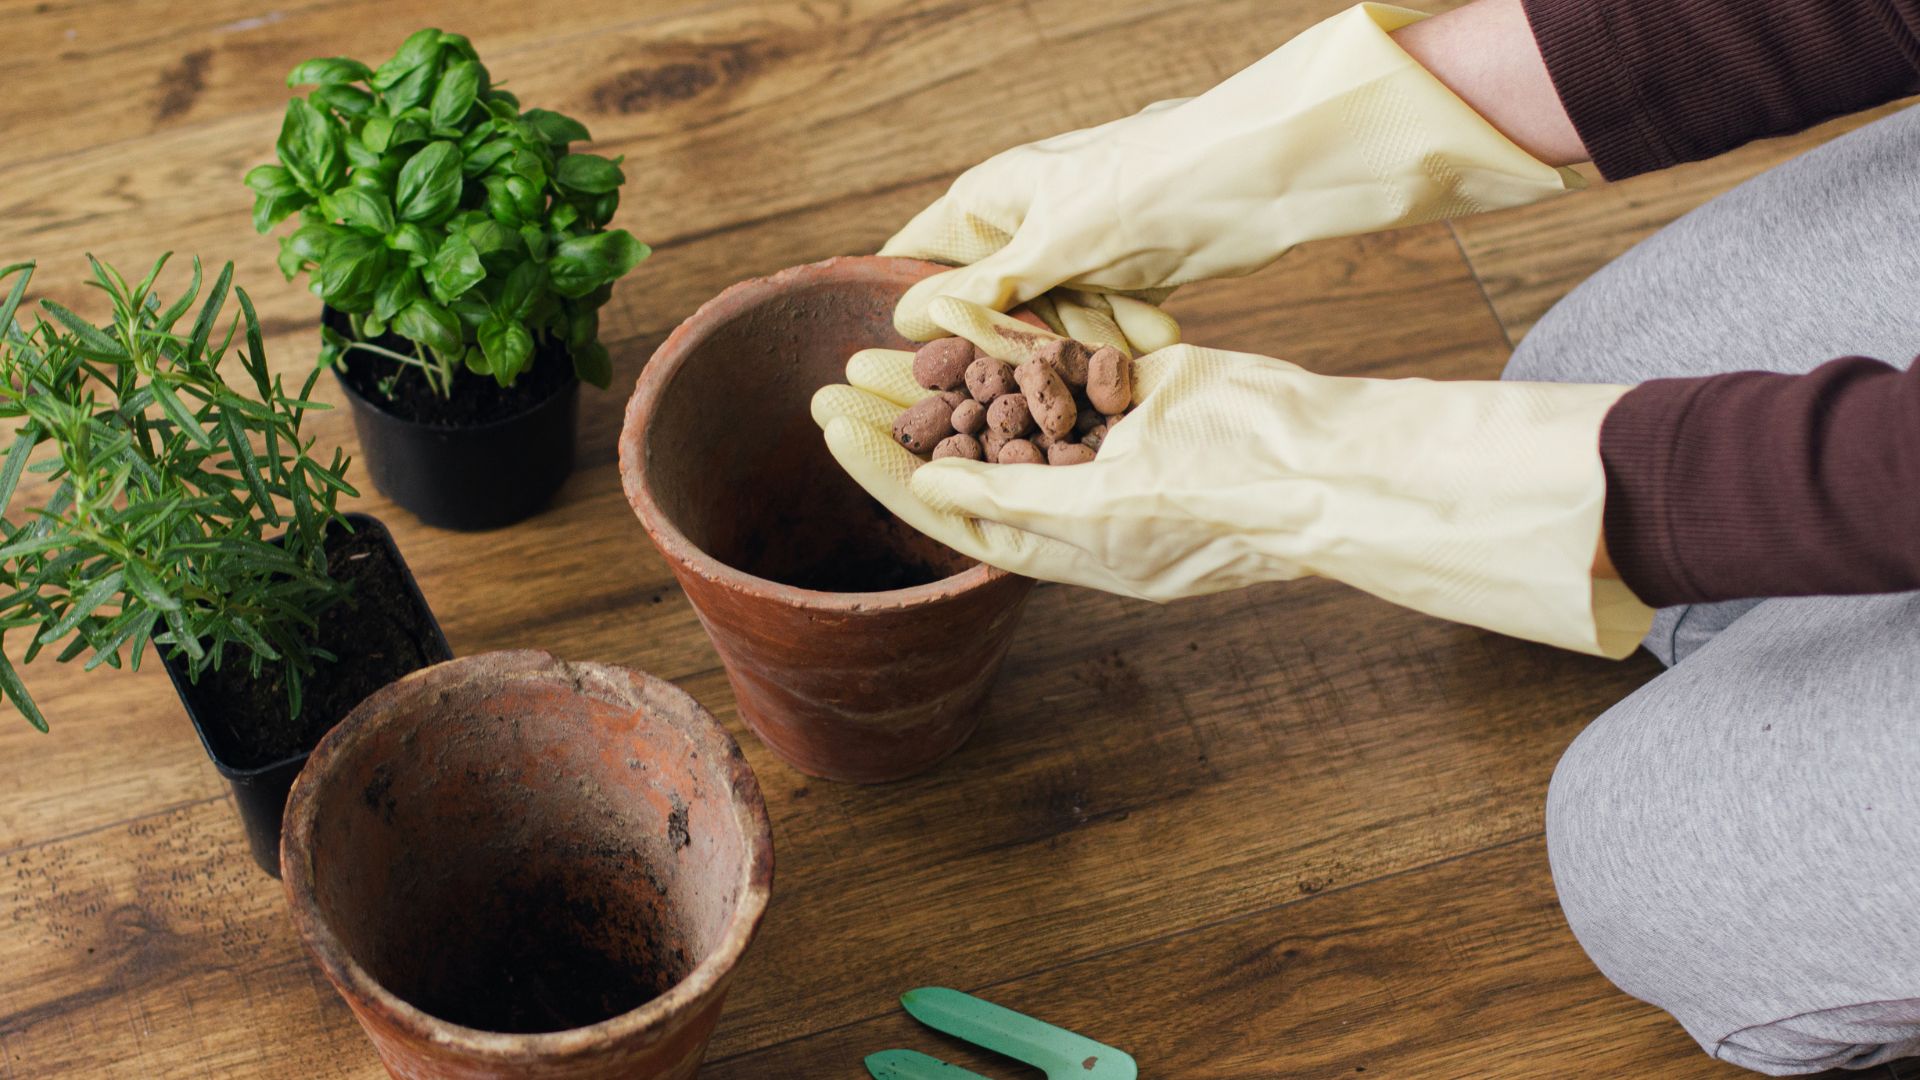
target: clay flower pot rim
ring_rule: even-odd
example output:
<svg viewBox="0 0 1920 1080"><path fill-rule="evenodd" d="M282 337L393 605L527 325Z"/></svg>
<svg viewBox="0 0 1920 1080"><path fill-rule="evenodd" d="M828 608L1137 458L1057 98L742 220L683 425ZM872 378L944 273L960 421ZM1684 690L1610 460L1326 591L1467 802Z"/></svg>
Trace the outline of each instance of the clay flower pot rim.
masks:
<svg viewBox="0 0 1920 1080"><path fill-rule="evenodd" d="M627 407L619 449L620 471L627 498L657 542L673 558L699 576L738 593L774 598L789 605L826 612L850 612L908 608L982 586L1011 574L983 563L934 582L894 590L852 593L822 591L787 585L746 573L717 560L691 542L656 504L646 479L644 459L648 418L719 308L734 303L749 307L787 292L796 279L831 275L842 267L894 264L934 273L949 268L921 260L871 255L836 257L736 283L709 300L673 330L643 368Z"/></svg>
<svg viewBox="0 0 1920 1080"><path fill-rule="evenodd" d="M484 656L509 661L514 674L582 678L607 665L565 662L541 650L514 650L458 659L415 671L374 693L322 739L293 788L285 813L282 875L296 928L332 978L378 1009L405 1033L470 1056L520 1062L596 1049L650 1028L663 1028L670 1016L692 1009L740 959L762 920L770 899L772 864L771 825L757 782L732 736L696 702L697 713L710 721L703 730L692 732L701 754L727 763L732 806L749 844L737 906L718 947L669 990L638 1008L585 1027L545 1033L498 1033L461 1025L430 1015L386 989L356 961L327 924L317 905L311 841L316 811L313 784L305 778L324 774L337 758L346 756L389 715L391 702L407 696L412 683L432 678L445 693L479 679L499 679L492 669L482 666L459 669ZM671 683L643 673L642 677L678 695L691 697ZM307 857L295 860L288 857L296 848Z"/></svg>

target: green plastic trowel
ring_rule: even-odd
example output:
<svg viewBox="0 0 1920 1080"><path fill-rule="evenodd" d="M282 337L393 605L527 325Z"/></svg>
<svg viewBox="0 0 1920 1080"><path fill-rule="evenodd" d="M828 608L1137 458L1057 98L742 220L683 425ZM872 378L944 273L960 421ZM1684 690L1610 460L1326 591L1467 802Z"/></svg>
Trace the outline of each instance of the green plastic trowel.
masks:
<svg viewBox="0 0 1920 1080"><path fill-rule="evenodd" d="M1139 1069L1129 1054L1082 1036L950 988L928 987L908 991L901 999L906 1010L922 1023L973 1044L1036 1067L1051 1080L1136 1080ZM978 1074L911 1050L889 1050L869 1055L864 1061L874 1080L989 1080Z"/></svg>

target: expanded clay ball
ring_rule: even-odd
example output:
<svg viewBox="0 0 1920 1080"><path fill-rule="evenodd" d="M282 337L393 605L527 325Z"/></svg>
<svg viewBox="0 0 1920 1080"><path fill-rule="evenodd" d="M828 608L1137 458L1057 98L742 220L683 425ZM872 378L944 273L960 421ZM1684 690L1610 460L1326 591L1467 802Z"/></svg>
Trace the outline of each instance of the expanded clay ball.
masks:
<svg viewBox="0 0 1920 1080"><path fill-rule="evenodd" d="M1035 350L1033 357L1051 366L1068 386L1077 388L1086 386L1089 378L1089 354L1087 348L1079 342L1067 338L1048 342Z"/></svg>
<svg viewBox="0 0 1920 1080"><path fill-rule="evenodd" d="M1026 399L1027 406L1037 426L1055 437L1063 437L1071 432L1077 417L1076 403L1063 380L1052 366L1036 356L1015 369L1015 379Z"/></svg>
<svg viewBox="0 0 1920 1080"><path fill-rule="evenodd" d="M943 440L936 445L931 455L932 460L955 457L973 460L984 460L983 448L979 441L969 434L955 434Z"/></svg>
<svg viewBox="0 0 1920 1080"><path fill-rule="evenodd" d="M970 364L965 373L965 381L968 391L975 400L990 405L1001 396L1018 391L1012 367L1003 361L990 357L979 357Z"/></svg>
<svg viewBox="0 0 1920 1080"><path fill-rule="evenodd" d="M1008 441L1012 441L1013 437L989 428L981 439L983 451L983 460L989 463L998 463L1000 451Z"/></svg>
<svg viewBox="0 0 1920 1080"><path fill-rule="evenodd" d="M951 457L997 464L1075 465L1093 461L1111 430L1132 404L1132 362L1122 349L1106 346L1095 349L1075 340L1057 340L1041 345L1027 362L1015 366L981 352L964 338L950 337L927 343L915 353L911 369L917 384L934 392L902 413L893 424L893 438L915 454L937 460Z"/></svg>
<svg viewBox="0 0 1920 1080"><path fill-rule="evenodd" d="M1002 446L996 459L998 464L1044 464L1046 459L1041 450L1025 439L1012 439Z"/></svg>
<svg viewBox="0 0 1920 1080"><path fill-rule="evenodd" d="M1047 448L1047 462L1053 466L1069 466L1094 461L1096 454L1095 450L1082 444L1058 442Z"/></svg>
<svg viewBox="0 0 1920 1080"><path fill-rule="evenodd" d="M969 398L954 409L950 421L955 430L961 434L977 437L987 425L987 407L975 400Z"/></svg>
<svg viewBox="0 0 1920 1080"><path fill-rule="evenodd" d="M1015 393L1000 396L987 407L987 422L990 428L1010 438L1021 437L1033 428L1033 420L1024 394Z"/></svg>
<svg viewBox="0 0 1920 1080"><path fill-rule="evenodd" d="M1089 360L1086 393L1089 403L1102 413L1108 415L1123 413L1132 403L1132 361L1125 353L1109 345L1095 352Z"/></svg>
<svg viewBox="0 0 1920 1080"><path fill-rule="evenodd" d="M893 424L892 433L895 440L916 454L928 454L943 440L955 433L951 423L953 408L939 396L935 395L924 399L900 414Z"/></svg>
<svg viewBox="0 0 1920 1080"><path fill-rule="evenodd" d="M913 359L912 372L915 381L924 388L943 391L953 391L963 386L968 367L974 361L975 351L973 345L964 338L949 337L931 340L917 350Z"/></svg>

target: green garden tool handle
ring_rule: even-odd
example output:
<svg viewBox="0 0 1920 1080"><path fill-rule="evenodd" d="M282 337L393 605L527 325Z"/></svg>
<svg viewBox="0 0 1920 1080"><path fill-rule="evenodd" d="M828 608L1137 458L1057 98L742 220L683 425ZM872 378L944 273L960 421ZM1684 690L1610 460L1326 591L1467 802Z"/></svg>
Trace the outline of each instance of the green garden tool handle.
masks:
<svg viewBox="0 0 1920 1080"><path fill-rule="evenodd" d="M864 1058L867 1069L874 1080L989 1080L981 1075L912 1050L897 1049L879 1052Z"/></svg>
<svg viewBox="0 0 1920 1080"><path fill-rule="evenodd" d="M908 1012L923 1023L958 1038L1034 1066L1045 1072L1050 1080L1136 1080L1138 1068L1131 1056L1117 1049L956 990L926 986L907 992L901 1001ZM958 1069L954 1074L926 1074L930 1079L957 1080L974 1075ZM912 1074L900 1074L907 1080L919 1080Z"/></svg>

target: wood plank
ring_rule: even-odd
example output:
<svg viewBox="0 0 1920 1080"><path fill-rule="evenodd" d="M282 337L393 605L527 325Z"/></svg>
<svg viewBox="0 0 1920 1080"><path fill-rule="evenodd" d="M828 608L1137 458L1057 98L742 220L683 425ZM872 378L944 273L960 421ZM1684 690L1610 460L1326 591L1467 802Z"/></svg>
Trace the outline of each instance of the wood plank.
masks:
<svg viewBox="0 0 1920 1080"><path fill-rule="evenodd" d="M214 798L74 839L0 856L0 910L8 913L7 933L0 936L0 965L10 976L0 983L0 1058L11 1076L76 1076L114 1078L236 1076L341 1078L383 1075L344 1004L302 954L277 883L255 871L226 799Z"/></svg>
<svg viewBox="0 0 1920 1080"><path fill-rule="evenodd" d="M1516 344L1553 303L1591 274L1670 221L1746 179L1845 132L1905 107L1906 101L1827 123L1798 135L1755 143L1710 161L1692 163L1662 172L1640 176L1543 203L1460 220L1453 224L1460 241L1511 341ZM1589 167L1582 172L1597 182L1598 175Z"/></svg>
<svg viewBox="0 0 1920 1080"><path fill-rule="evenodd" d="M1117 1046L1136 1057L1143 1077L1217 1080L1375 1076L1439 1078L1660 1077L1664 1080L1734 1080L1752 1073L1709 1059L1668 1016L1613 989L1586 958L1559 915L1541 838L1528 836L1489 850L1346 889L1285 902L1255 913L1003 982L972 985L951 969L943 981ZM862 1075L861 1058L880 1049L907 1046L996 1077L1017 1075L1005 1061L920 1026L892 1003L920 975L873 965L860 975L873 1016L856 1024L714 1061L701 1072L709 1080L764 1080ZM966 923L969 907L959 899L931 918ZM1886 1068L1823 1075L1893 1080ZM1165 903L1181 903L1178 890L1166 889ZM938 956L924 966L940 980ZM903 917L893 932L913 932Z"/></svg>

